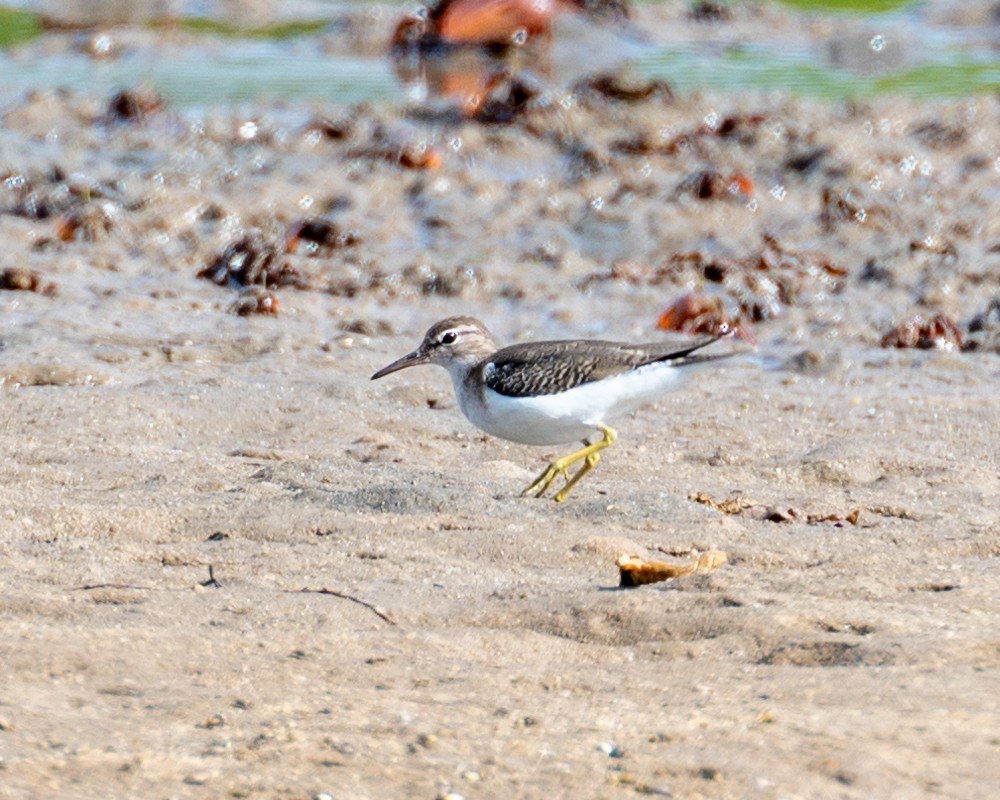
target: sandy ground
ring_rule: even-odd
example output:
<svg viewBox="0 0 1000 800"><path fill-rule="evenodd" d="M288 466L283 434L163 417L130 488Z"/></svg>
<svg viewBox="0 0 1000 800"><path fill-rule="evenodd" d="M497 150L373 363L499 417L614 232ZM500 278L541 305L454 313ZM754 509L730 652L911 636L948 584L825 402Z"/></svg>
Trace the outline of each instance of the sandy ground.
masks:
<svg viewBox="0 0 1000 800"><path fill-rule="evenodd" d="M108 98L47 93L22 98L2 112L1 268L34 271L37 291L0 291L0 497L0 797L355 798L861 798L992 798L1000 785L1000 358L989 308L1000 276L998 98L824 104L772 96L615 99L577 91L574 101L527 108L509 126L387 109L260 108L252 112L158 109L135 121L108 119ZM657 338L656 318L673 299L693 290L721 298L729 313L751 317L760 344L723 343L738 354L616 426L621 439L563 505L517 494L558 450L511 445L478 434L457 411L446 374L426 367L370 383L370 373L414 347L428 324L456 312L477 314L506 342L544 337ZM293 285L277 287L278 316L233 314L238 291L195 276L252 227ZM618 553L683 563L712 548L729 555L721 569L631 590L618 590ZM882 336L915 315L950 319L969 348L882 349ZM317 214L337 228L341 239L283 254L280 239L296 221ZM437 154L436 168L408 169L398 156L414 146ZM736 514L690 498L698 493L715 501L746 499Z"/></svg>

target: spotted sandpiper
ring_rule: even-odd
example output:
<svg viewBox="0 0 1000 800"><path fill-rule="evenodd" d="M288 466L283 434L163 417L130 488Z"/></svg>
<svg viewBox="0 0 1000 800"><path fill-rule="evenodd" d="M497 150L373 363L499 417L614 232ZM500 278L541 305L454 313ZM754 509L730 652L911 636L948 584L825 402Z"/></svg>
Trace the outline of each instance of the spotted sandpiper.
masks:
<svg viewBox="0 0 1000 800"><path fill-rule="evenodd" d="M461 411L475 426L492 435L523 444L552 445L583 441L585 447L552 462L522 493L542 497L560 474L567 480L553 498L562 503L572 488L598 463L601 451L613 443L618 435L607 422L634 411L680 383L682 368L726 357L722 355L691 355L696 351L728 334L726 330L679 348L662 343L633 344L595 340L565 340L522 343L498 349L493 337L481 322L470 316L455 316L436 323L426 333L418 348L373 374L372 381L405 368L422 364L438 364L449 371ZM584 465L570 478L569 467L582 459Z"/></svg>

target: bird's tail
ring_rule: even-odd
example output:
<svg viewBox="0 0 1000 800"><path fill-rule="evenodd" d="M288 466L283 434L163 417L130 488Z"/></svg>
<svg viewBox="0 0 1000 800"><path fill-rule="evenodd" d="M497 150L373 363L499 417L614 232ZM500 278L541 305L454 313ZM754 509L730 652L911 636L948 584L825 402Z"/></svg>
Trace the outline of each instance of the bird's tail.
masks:
<svg viewBox="0 0 1000 800"><path fill-rule="evenodd" d="M669 362L673 366L683 366L694 365L730 357L733 353L691 355L697 351L719 340L733 335L734 331L728 327L710 336L700 339L685 347L652 358L646 363Z"/></svg>

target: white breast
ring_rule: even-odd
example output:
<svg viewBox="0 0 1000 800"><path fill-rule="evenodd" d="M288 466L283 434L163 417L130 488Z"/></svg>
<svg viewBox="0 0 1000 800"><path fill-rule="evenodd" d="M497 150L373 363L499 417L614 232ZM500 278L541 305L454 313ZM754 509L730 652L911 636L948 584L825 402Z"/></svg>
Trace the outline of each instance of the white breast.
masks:
<svg viewBox="0 0 1000 800"><path fill-rule="evenodd" d="M598 433L598 428L655 400L665 392L679 385L688 370L673 367L665 363L654 363L613 377L581 385L561 393L529 397L511 397L486 389L481 400L478 393L467 391L456 379L455 388L461 410L472 423L489 434L515 442L536 445L564 444L589 438Z"/></svg>

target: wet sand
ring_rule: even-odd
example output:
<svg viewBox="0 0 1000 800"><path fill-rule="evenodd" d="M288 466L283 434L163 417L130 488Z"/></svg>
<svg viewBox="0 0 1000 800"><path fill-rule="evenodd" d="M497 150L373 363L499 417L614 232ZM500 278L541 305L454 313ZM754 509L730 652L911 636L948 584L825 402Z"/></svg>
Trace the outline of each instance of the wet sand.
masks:
<svg viewBox="0 0 1000 800"><path fill-rule="evenodd" d="M617 93L593 86L551 92L500 125L460 119L443 100L432 111L277 104L247 109L154 108L128 120L107 113L111 97L41 92L4 107L0 133L2 267L40 291L0 290L1 514L0 519L0 797L603 798L638 796L745 798L991 797L1000 783L1000 485L999 314L987 311L1000 289L999 98L883 99L830 103L770 95ZM669 303L691 291L719 298L726 314L751 325L759 343L723 342L738 355L615 426L621 438L563 505L517 494L560 449L516 446L481 435L460 416L445 372L423 367L370 383L372 372L413 348L430 323L456 313L480 316L503 342L572 336L646 340L673 335L655 327ZM228 251L231 268L246 254L268 255L278 314L234 314L241 289L196 277ZM729 556L717 571L619 591L618 554L683 563L712 548ZM927 349L881 347L936 320ZM303 237L300 222L318 217L328 225ZM400 154L432 154L422 168Z"/></svg>

